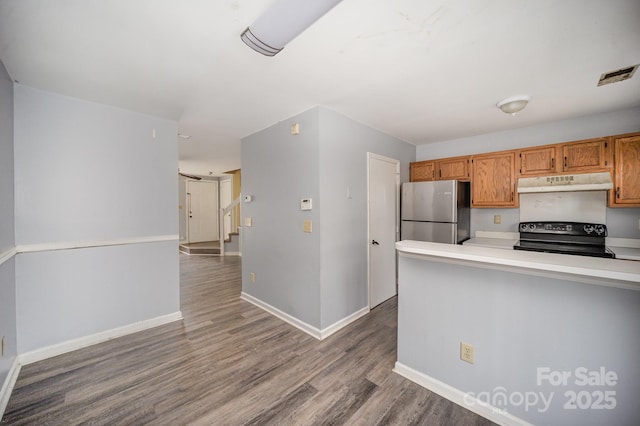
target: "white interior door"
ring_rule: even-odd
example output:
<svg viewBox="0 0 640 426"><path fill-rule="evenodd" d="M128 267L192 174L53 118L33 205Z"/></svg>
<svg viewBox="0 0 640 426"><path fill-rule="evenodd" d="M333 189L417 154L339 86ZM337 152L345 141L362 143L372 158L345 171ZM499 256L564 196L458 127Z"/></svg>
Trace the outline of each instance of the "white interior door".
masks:
<svg viewBox="0 0 640 426"><path fill-rule="evenodd" d="M210 241L218 241L218 182L210 181L187 181L188 227L188 238L190 243Z"/></svg>
<svg viewBox="0 0 640 426"><path fill-rule="evenodd" d="M368 153L368 236L369 306L372 308L397 294L396 275L396 259L395 244L399 230L398 217L399 210L400 162L394 159Z"/></svg>
<svg viewBox="0 0 640 426"><path fill-rule="evenodd" d="M221 208L225 208L231 204L232 200L232 180L230 179L220 181L220 198ZM232 230L231 229L231 211L230 213L225 214L223 219L224 231L224 238L225 240L229 238L229 234Z"/></svg>

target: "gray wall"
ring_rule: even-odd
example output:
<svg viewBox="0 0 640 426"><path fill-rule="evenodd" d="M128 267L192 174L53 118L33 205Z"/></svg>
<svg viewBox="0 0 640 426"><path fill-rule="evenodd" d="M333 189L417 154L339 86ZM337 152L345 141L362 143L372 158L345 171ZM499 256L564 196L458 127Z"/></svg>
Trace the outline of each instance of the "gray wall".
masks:
<svg viewBox="0 0 640 426"><path fill-rule="evenodd" d="M179 272L177 262L177 241L168 241L70 250L47 251L21 254L16 258L18 346L19 353L24 353L86 336L169 314L179 311Z"/></svg>
<svg viewBox="0 0 640 426"><path fill-rule="evenodd" d="M14 102L13 83L2 62L0 60L0 255L14 248L15 244L14 231L14 167L13 134ZM15 281L15 257L0 265L0 338L5 335L6 350L5 355L0 358L0 387L2 387L8 372L17 355Z"/></svg>
<svg viewBox="0 0 640 426"><path fill-rule="evenodd" d="M253 227L243 227L243 291L316 328L323 329L368 305L366 259L367 242L366 179L367 151L399 159L402 163L403 179L408 181L408 164L415 159L415 147L355 122L332 111L317 107L272 126L242 140L243 195L254 195L254 201L242 205L243 218L252 217ZM300 211L301 198L313 198L313 211ZM303 233L303 220L313 220L313 233ZM294 136L289 133L292 123L299 123L301 134ZM251 284L249 277L250 272L256 273L256 282ZM352 199L346 197L347 186L351 190Z"/></svg>
<svg viewBox="0 0 640 426"><path fill-rule="evenodd" d="M624 110L546 123L533 126L458 139L445 141L430 144L418 145L416 152L417 161L463 155L475 154L571 141L640 131L640 107ZM505 115L506 120L511 118ZM527 114L526 110L521 114Z"/></svg>
<svg viewBox="0 0 640 426"><path fill-rule="evenodd" d="M20 353L179 311L179 281L177 239L177 123L133 112L15 85L15 213L16 245L37 250L19 254L16 263L18 351ZM176 241L54 251L40 251L56 244L110 243L129 238L152 238L174 235Z"/></svg>
<svg viewBox="0 0 640 426"><path fill-rule="evenodd" d="M543 392L548 399L550 391L555 393L549 411L540 413L535 406L526 411L521 405L497 406L531 423L542 425L635 425L640 417L639 397L640 369L635 355L640 351L640 292L453 264L405 257L401 256L399 268L400 296L399 301L398 362L465 392L499 394L499 386L508 395L518 392ZM619 379L616 386L576 386L574 374L566 386L536 385L537 367L547 367L555 371L572 371L582 366L591 371L598 371L601 367L617 373ZM594 409L575 410L563 409L566 391L615 391L617 404L614 410ZM460 340L474 345L476 362L472 365L459 360Z"/></svg>
<svg viewBox="0 0 640 426"><path fill-rule="evenodd" d="M15 103L16 215L16 239L19 244L30 244L67 241L86 241L173 234L178 234L176 206L177 196L176 165L172 162L177 156L175 122L41 91L16 84ZM155 127L157 136L154 140L151 133Z"/></svg>
<svg viewBox="0 0 640 426"><path fill-rule="evenodd" d="M368 305L367 268L367 151L401 161L401 182L409 180L409 163L415 160L415 146L370 128L330 110L320 108L320 169L321 225L320 230L321 252L321 329L326 327ZM347 187L352 198L347 198Z"/></svg>
<svg viewBox="0 0 640 426"><path fill-rule="evenodd" d="M430 144L419 145L416 150L417 161L455 156L475 154L571 141L640 131L640 107L618 111L547 123L534 126ZM516 232L519 216L518 209L471 209L471 230ZM640 208L607 208L607 223L610 237L640 238L638 223L640 216ZM493 225L493 214L502 214L502 225Z"/></svg>
<svg viewBox="0 0 640 426"><path fill-rule="evenodd" d="M315 327L320 327L320 212L322 208L319 181L319 110L315 108L242 139L242 177L243 195L252 195L255 199L250 203L242 203L242 218L252 217L253 227L243 226L242 237L243 260L242 265L243 291ZM301 198L313 198L313 211L301 211L299 205ZM313 233L303 233L303 220L313 220ZM295 122L300 124L300 135L290 135L290 125ZM251 272L255 273L256 282L251 284L249 277Z"/></svg>

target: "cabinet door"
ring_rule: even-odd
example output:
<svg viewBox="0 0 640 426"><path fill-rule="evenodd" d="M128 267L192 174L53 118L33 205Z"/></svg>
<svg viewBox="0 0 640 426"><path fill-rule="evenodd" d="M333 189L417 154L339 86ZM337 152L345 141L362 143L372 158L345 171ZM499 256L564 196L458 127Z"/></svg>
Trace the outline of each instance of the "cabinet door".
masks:
<svg viewBox="0 0 640 426"><path fill-rule="evenodd" d="M519 166L519 174L522 176L530 176L551 174L556 172L556 146L552 146L550 147L545 147L520 150L518 154Z"/></svg>
<svg viewBox="0 0 640 426"><path fill-rule="evenodd" d="M410 163L410 182L426 181L430 181L435 179L435 161L424 161L418 162Z"/></svg>
<svg viewBox="0 0 640 426"><path fill-rule="evenodd" d="M469 180L469 157L459 157L443 159L437 161L437 173L436 180Z"/></svg>
<svg viewBox="0 0 640 426"><path fill-rule="evenodd" d="M562 145L563 159L563 172L585 172L608 171L610 166L608 151L607 139L600 139L596 140Z"/></svg>
<svg viewBox="0 0 640 426"><path fill-rule="evenodd" d="M619 138L614 139L614 151L615 169L614 190L610 192L612 196L610 201L611 207L640 207L640 135L635 136Z"/></svg>
<svg viewBox="0 0 640 426"><path fill-rule="evenodd" d="M515 151L508 152L482 155L472 157L472 207L518 207L517 196L515 189Z"/></svg>

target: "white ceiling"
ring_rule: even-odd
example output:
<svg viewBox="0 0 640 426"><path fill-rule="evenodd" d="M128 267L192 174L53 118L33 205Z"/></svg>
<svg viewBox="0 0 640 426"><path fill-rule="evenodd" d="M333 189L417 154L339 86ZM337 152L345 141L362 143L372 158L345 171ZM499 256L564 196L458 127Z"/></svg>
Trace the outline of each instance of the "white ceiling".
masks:
<svg viewBox="0 0 640 426"><path fill-rule="evenodd" d="M596 88L599 74L640 63L640 0L345 0L290 43L276 57L265 57L244 46L239 34L269 6L270 0L0 0L0 56L12 78L28 86L178 120L181 132L193 138L179 141L181 171L198 174L219 173L240 167L240 139L316 105L326 106L358 121L415 144L435 142L640 105L640 71L631 80ZM524 93L533 97L528 107L513 118L494 107L500 99Z"/></svg>

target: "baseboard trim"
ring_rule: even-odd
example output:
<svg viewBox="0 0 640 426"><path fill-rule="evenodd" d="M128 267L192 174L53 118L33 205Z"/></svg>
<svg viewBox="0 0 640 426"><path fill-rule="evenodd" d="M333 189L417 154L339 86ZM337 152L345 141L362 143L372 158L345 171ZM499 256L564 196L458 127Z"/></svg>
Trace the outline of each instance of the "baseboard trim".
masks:
<svg viewBox="0 0 640 426"><path fill-rule="evenodd" d="M226 256L239 256L241 255L240 252L233 252L225 251L224 254Z"/></svg>
<svg viewBox="0 0 640 426"><path fill-rule="evenodd" d="M57 344L27 352L19 355L19 364L26 365L69 352L137 332L153 328L183 319L181 310L173 313L138 322L86 336L79 338L70 340Z"/></svg>
<svg viewBox="0 0 640 426"><path fill-rule="evenodd" d="M365 307L344 318L325 328L320 331L321 340L331 335L355 321L362 317L370 312L369 306L365 306Z"/></svg>
<svg viewBox="0 0 640 426"><path fill-rule="evenodd" d="M241 299L253 304L284 321L306 333L319 340L322 340L321 333L319 329L308 324L282 311L259 299L244 292L241 292Z"/></svg>
<svg viewBox="0 0 640 426"><path fill-rule="evenodd" d="M4 264L7 261L14 257L17 253L16 247L14 247L10 249L1 253L0 254L0 265Z"/></svg>
<svg viewBox="0 0 640 426"><path fill-rule="evenodd" d="M241 292L241 299L253 304L293 326L319 340L323 340L369 312L369 308L365 307L325 328L321 330L289 314L284 312L277 308L259 299L244 292Z"/></svg>
<svg viewBox="0 0 640 426"><path fill-rule="evenodd" d="M13 389L18 378L21 367L21 365L18 357L16 356L13 363L3 384L0 390L0 420L3 416L7 406Z"/></svg>
<svg viewBox="0 0 640 426"><path fill-rule="evenodd" d="M179 236L177 235L161 235L157 236L138 237L99 241L72 241L51 243L33 244L18 245L16 249L18 253L23 253L49 251L88 248L123 245L137 244L157 242L165 242L174 241L178 244Z"/></svg>
<svg viewBox="0 0 640 426"><path fill-rule="evenodd" d="M396 361L393 371L398 374L419 385L443 397L456 404L496 423L500 425L511 426L533 426L532 424L505 411L490 405L474 397L470 397L460 390Z"/></svg>

